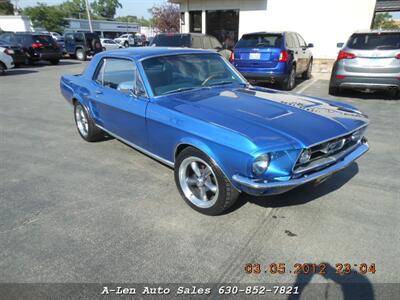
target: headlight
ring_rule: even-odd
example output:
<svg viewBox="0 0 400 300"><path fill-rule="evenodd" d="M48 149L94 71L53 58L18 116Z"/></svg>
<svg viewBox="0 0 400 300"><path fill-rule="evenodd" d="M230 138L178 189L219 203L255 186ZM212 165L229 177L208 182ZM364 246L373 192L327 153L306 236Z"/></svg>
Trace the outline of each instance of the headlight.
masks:
<svg viewBox="0 0 400 300"><path fill-rule="evenodd" d="M255 175L262 175L267 169L269 165L270 160L270 156L268 154L265 154L258 156L255 160L252 165L252 170Z"/></svg>
<svg viewBox="0 0 400 300"><path fill-rule="evenodd" d="M363 135L363 131L362 130L358 130L356 131L351 135L351 139L352 141L356 141L356 142L360 141Z"/></svg>
<svg viewBox="0 0 400 300"><path fill-rule="evenodd" d="M299 163L302 164L306 163L310 160L311 156L311 150L309 149L304 149L299 158Z"/></svg>

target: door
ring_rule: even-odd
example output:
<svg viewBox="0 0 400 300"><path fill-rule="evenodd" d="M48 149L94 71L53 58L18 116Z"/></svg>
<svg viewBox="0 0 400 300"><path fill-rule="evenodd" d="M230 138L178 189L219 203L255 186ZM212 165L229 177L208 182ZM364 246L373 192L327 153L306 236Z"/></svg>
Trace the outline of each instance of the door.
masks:
<svg viewBox="0 0 400 300"><path fill-rule="evenodd" d="M67 33L66 32L64 41L65 45L65 48L68 53L75 53L75 48L74 37L73 33Z"/></svg>
<svg viewBox="0 0 400 300"><path fill-rule="evenodd" d="M91 107L96 123L100 125L115 136L123 139L140 147L146 147L147 141L145 117L148 100L144 87L135 63L131 60L115 58L104 58L96 73L92 82L92 88L94 92L91 96Z"/></svg>

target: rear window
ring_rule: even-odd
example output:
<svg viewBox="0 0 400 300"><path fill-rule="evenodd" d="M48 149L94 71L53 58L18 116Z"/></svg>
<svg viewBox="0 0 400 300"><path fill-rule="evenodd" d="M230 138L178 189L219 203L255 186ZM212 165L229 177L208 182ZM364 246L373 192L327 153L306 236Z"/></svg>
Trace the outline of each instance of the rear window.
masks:
<svg viewBox="0 0 400 300"><path fill-rule="evenodd" d="M34 42L37 43L48 44L52 44L54 41L52 37L48 35L33 35Z"/></svg>
<svg viewBox="0 0 400 300"><path fill-rule="evenodd" d="M369 34L353 34L347 44L347 48L348 47L352 49L365 50L385 50L400 49L400 33L373 33Z"/></svg>
<svg viewBox="0 0 400 300"><path fill-rule="evenodd" d="M179 34L169 35L165 34L167 35L157 35L154 39L152 43L152 45L164 47L190 47L190 36L188 35L183 35Z"/></svg>
<svg viewBox="0 0 400 300"><path fill-rule="evenodd" d="M249 35L244 35L237 44L236 47L237 48L280 48L282 47L283 37L281 34L253 34Z"/></svg>

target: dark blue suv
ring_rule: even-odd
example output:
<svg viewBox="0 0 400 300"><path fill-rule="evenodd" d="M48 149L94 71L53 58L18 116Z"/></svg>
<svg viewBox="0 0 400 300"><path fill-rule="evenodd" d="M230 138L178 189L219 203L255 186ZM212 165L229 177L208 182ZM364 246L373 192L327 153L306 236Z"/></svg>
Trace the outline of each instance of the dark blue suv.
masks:
<svg viewBox="0 0 400 300"><path fill-rule="evenodd" d="M309 48L313 48L313 44L307 44L299 34L294 32L257 32L243 35L235 47L230 60L233 64L242 74L247 79L252 83L263 82L280 84L283 89L288 90L292 90L295 86L296 77L300 75L305 79L311 78L313 56Z"/></svg>

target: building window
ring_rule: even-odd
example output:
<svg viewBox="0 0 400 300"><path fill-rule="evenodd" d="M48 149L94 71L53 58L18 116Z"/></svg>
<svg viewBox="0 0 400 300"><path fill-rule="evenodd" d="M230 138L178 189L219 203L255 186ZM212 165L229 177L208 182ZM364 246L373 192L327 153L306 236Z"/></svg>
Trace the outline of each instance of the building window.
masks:
<svg viewBox="0 0 400 300"><path fill-rule="evenodd" d="M202 33L202 11L190 11L189 14L190 32L197 33Z"/></svg>
<svg viewBox="0 0 400 300"><path fill-rule="evenodd" d="M214 36L223 44L229 48L233 48L238 40L239 22L239 10L218 10L214 11L206 11L206 30L207 34Z"/></svg>
<svg viewBox="0 0 400 300"><path fill-rule="evenodd" d="M384 12L376 12L374 18L372 26L373 29L381 29L390 28L394 29L396 28L400 28L400 11L386 11Z"/></svg>

